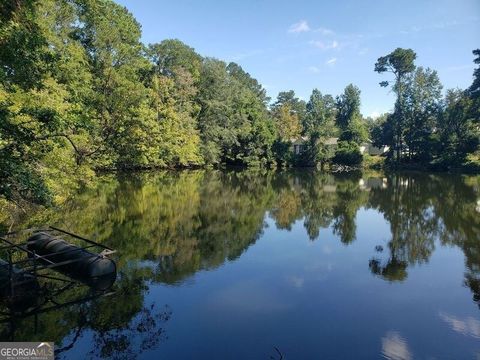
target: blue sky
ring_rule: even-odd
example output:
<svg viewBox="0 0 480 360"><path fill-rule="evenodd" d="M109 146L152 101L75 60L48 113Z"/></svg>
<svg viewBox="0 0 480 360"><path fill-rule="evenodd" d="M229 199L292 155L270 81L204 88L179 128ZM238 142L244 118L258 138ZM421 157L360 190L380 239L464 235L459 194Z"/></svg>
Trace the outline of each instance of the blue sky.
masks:
<svg viewBox="0 0 480 360"><path fill-rule="evenodd" d="M313 88L334 95L341 93L347 84L354 83L362 90L362 112L366 115L374 115L392 109L394 96L377 84L388 76L375 73L373 69L376 59L399 47L411 48L417 52L416 64L437 70L445 88L459 87L464 88L470 85L474 68L472 50L480 47L480 0L377 0L291 1L269 0L239 0L235 1L193 0L160 1L148 0L116 0L130 10L142 26L143 34L142 40L148 44L171 38L177 38L196 49L201 55L214 57L227 61L235 61L262 83L271 97L275 98L279 91L293 89L299 97L307 100Z"/></svg>

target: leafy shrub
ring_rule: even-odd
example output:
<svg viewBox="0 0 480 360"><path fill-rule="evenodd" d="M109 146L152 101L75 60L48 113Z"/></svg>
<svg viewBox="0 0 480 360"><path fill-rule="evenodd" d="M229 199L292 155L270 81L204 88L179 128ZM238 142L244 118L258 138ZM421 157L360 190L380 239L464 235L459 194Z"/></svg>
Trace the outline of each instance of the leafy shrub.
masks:
<svg viewBox="0 0 480 360"><path fill-rule="evenodd" d="M342 141L338 143L338 147L333 158L333 162L339 164L353 166L359 165L363 162L363 157L357 144L356 143L346 142Z"/></svg>

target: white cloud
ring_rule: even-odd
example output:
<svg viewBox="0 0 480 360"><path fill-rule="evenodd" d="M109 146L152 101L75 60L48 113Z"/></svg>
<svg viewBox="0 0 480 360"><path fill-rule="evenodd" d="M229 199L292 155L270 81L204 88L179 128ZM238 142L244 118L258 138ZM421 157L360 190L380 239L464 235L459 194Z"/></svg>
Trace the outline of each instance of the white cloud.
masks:
<svg viewBox="0 0 480 360"><path fill-rule="evenodd" d="M309 42L309 43L319 49L324 50L335 49L339 47L339 43L335 40L334 40L330 42L326 42L319 40L313 40Z"/></svg>
<svg viewBox="0 0 480 360"><path fill-rule="evenodd" d="M317 67L315 66L311 66L307 68L309 69L308 70L313 73L319 73L320 71L321 70Z"/></svg>
<svg viewBox="0 0 480 360"><path fill-rule="evenodd" d="M381 113L379 111L375 110L368 116L370 117L374 119L375 119L381 116Z"/></svg>
<svg viewBox="0 0 480 360"><path fill-rule="evenodd" d="M326 28L321 27L316 29L315 28L314 32L317 32L327 36L328 35L333 35L336 33L333 30Z"/></svg>
<svg viewBox="0 0 480 360"><path fill-rule="evenodd" d="M263 49L256 49L258 50L254 50L236 54L232 56L231 55L231 60L234 61L239 61L244 59L249 58L254 56L263 54L266 51Z"/></svg>
<svg viewBox="0 0 480 360"><path fill-rule="evenodd" d="M329 66L334 66L336 64L337 60L337 58L333 57L334 58L329 58L331 59L327 60L325 64Z"/></svg>
<svg viewBox="0 0 480 360"><path fill-rule="evenodd" d="M368 48L364 47L365 48L361 48L358 52L358 54L362 56L366 54L368 54L366 53L370 50Z"/></svg>
<svg viewBox="0 0 480 360"><path fill-rule="evenodd" d="M309 32L311 31L326 36L334 35L335 33L334 31L328 28L322 27L317 28L313 29L311 28L306 20L301 20L298 22L293 24L289 27L288 32L291 33Z"/></svg>
<svg viewBox="0 0 480 360"><path fill-rule="evenodd" d="M297 23L291 25L288 30L289 33L296 33L307 32L311 30L306 20L302 20Z"/></svg>

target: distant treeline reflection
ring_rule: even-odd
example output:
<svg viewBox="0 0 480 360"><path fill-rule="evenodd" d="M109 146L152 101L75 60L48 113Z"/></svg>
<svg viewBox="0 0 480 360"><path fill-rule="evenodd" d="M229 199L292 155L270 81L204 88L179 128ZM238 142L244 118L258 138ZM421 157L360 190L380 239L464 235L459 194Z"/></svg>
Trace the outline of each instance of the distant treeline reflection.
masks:
<svg viewBox="0 0 480 360"><path fill-rule="evenodd" d="M278 228L289 230L295 221L302 220L310 240L317 241L320 229L330 227L342 243L348 245L356 240L356 216L359 208L374 209L381 213L390 224L391 236L382 258L371 264L371 270L389 280L400 280L405 277L408 264L427 262L434 249L437 237L444 244L459 246L466 253L468 270L475 270L475 258L480 263L480 242L476 241L480 236L480 177L413 173L365 176L360 173L344 175L323 174L311 171L261 172L247 171L198 171L165 172L103 179L93 190L83 192L59 211L44 212L29 222L49 222L95 238L117 249L120 254L120 264L125 264L132 260L148 260L158 265L151 275L153 280L173 284L184 280L200 269L210 269L237 258L259 238L266 225L266 216L271 216ZM394 275L386 266L398 268Z"/></svg>
<svg viewBox="0 0 480 360"><path fill-rule="evenodd" d="M309 171L265 172L200 170L123 176L106 177L94 188L83 192L59 209L45 211L29 218L28 222L17 222L14 227L23 227L39 223L52 223L83 235L92 237L118 250L120 274L116 287L128 300L115 302L121 309L112 308L113 302L107 300L89 305L87 311L79 305L77 312L68 312L69 317L59 312L51 315L51 323L59 323L62 318L64 327L45 324L45 330L57 332L49 338L60 339L83 325L95 330L98 356L109 356L111 341L125 341L125 354L130 355L131 323L146 315L149 325L155 317L162 323L170 318L170 313L157 313L144 305L144 298L150 283L180 284L200 270L214 268L237 258L260 238L266 226L267 217L271 218L279 229L290 230L294 222L302 220L311 241L320 241L320 229L329 228L346 247L356 240L356 216L360 208L373 209L382 214L390 226L391 239L373 249L371 259L365 259L365 266L375 275L387 281L403 281L408 277L408 266L428 262L437 244L460 247L466 256L465 283L472 290L475 302L480 303L480 183L480 177L432 175L416 173L381 175L350 174L338 176ZM30 327L23 327L22 340L36 338L28 333ZM163 333L161 327L156 327L156 332Z"/></svg>

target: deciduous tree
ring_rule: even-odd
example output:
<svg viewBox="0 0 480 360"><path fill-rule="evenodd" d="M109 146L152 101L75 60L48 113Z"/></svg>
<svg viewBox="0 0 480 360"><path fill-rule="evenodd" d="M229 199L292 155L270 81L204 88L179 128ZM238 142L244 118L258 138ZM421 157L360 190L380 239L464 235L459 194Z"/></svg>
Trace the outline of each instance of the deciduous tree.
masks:
<svg viewBox="0 0 480 360"><path fill-rule="evenodd" d="M414 62L416 58L416 53L410 49L397 48L389 54L378 59L375 65L375 71L379 73L391 72L394 76L394 81L392 88L397 95L397 99L395 105L395 111L397 114L395 117L394 136L393 143L391 144L397 155L397 159L400 160L403 148L405 127L405 95L404 97L407 76L415 70L415 66ZM383 87L386 87L390 85L390 81L383 81L379 84Z"/></svg>

